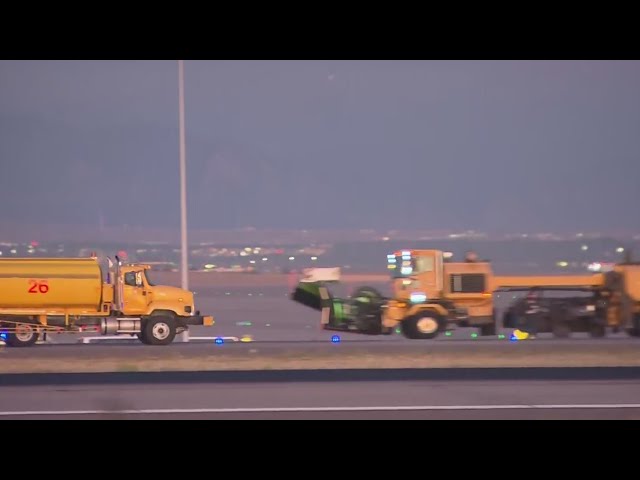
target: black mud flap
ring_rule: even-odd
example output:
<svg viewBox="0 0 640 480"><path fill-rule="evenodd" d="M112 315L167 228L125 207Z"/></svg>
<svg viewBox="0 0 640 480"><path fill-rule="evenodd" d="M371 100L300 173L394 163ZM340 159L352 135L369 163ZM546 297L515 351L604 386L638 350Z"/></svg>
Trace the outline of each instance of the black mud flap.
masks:
<svg viewBox="0 0 640 480"><path fill-rule="evenodd" d="M375 290L364 287L355 292L359 295L355 298L344 299L333 297L326 286L318 282L299 282L297 286L291 295L291 300L321 313L321 326L326 330L347 331L372 335L389 334L393 331L387 328L382 328L381 321L382 306L384 299Z"/></svg>
<svg viewBox="0 0 640 480"><path fill-rule="evenodd" d="M323 329L330 330L349 330L348 302L343 299L333 297L333 296L325 285L317 282L299 282L295 289L290 296L293 301L312 309L321 312L321 323Z"/></svg>
<svg viewBox="0 0 640 480"><path fill-rule="evenodd" d="M291 295L291 299L295 302L317 311L322 311L323 306L327 306L331 304L332 300L332 297L327 288L315 282L299 282L295 289ZM323 293L326 298L323 300ZM321 294L321 288L323 291Z"/></svg>

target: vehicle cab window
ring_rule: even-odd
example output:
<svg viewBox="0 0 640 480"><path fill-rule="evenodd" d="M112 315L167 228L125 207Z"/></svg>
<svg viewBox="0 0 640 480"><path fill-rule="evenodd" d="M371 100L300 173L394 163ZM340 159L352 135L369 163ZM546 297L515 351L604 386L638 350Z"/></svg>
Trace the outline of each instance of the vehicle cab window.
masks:
<svg viewBox="0 0 640 480"><path fill-rule="evenodd" d="M418 256L414 258L414 269L415 273L429 273L434 271L434 258L431 256Z"/></svg>
<svg viewBox="0 0 640 480"><path fill-rule="evenodd" d="M142 272L127 272L124 276L124 281L125 285L131 286L134 287L143 287Z"/></svg>
<svg viewBox="0 0 640 480"><path fill-rule="evenodd" d="M124 277L124 281L125 285L131 286L134 287L136 286L136 282L135 273L133 272L127 272Z"/></svg>
<svg viewBox="0 0 640 480"><path fill-rule="evenodd" d="M409 251L405 251L394 254L387 255L388 267L392 272L392 278L407 278L418 274L422 274L434 272L435 264L435 260L433 256L429 255L414 255Z"/></svg>

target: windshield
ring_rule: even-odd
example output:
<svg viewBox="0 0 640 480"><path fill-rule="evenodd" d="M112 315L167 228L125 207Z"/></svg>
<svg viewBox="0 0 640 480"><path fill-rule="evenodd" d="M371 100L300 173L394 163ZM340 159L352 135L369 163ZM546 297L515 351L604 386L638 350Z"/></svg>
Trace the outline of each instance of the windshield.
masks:
<svg viewBox="0 0 640 480"><path fill-rule="evenodd" d="M406 278L421 273L432 272L434 268L434 258L431 256L413 256L410 251L405 251L387 255L388 267L391 272L392 278Z"/></svg>
<svg viewBox="0 0 640 480"><path fill-rule="evenodd" d="M153 283L150 277L149 270L145 270L144 273L146 280L147 284L150 286L155 286L155 283Z"/></svg>
<svg viewBox="0 0 640 480"><path fill-rule="evenodd" d="M413 275L415 268L415 263L411 256L410 252L407 251L403 252L397 252L394 254L387 255L388 269L391 270L391 274L392 278L403 278Z"/></svg>

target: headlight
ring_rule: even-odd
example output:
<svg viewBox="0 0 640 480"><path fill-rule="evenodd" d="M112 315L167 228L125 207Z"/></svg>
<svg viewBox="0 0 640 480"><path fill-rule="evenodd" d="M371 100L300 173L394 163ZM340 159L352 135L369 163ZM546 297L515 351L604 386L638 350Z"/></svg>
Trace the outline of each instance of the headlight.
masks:
<svg viewBox="0 0 640 480"><path fill-rule="evenodd" d="M410 301L413 303L422 303L426 301L427 297L425 293L421 292L412 292L410 296Z"/></svg>

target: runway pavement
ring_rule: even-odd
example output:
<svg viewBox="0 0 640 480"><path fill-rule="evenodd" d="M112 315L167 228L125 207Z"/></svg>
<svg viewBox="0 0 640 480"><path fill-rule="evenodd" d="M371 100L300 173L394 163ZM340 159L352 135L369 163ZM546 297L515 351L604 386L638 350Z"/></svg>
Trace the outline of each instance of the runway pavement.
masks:
<svg viewBox="0 0 640 480"><path fill-rule="evenodd" d="M98 344L78 345L79 335L51 335L50 343L29 348L0 347L0 367L5 366L4 371L16 371L19 359L32 359L38 361L37 367L44 368L55 360L66 361L71 365L87 361L107 361L115 358L122 361L118 368L135 370L137 361L164 361L165 365L177 359L198 361L207 368L215 368L222 355L227 359L239 358L246 362L261 357L275 356L331 358L335 366L342 356L374 355L401 356L405 357L433 354L423 362L425 366L444 357L453 358L476 358L481 362L480 356L496 359L505 359L531 354L540 360L551 355L582 356L594 354L610 362L625 355L627 359L620 364L627 365L640 345L640 340L621 334L611 335L606 338L593 339L583 334L567 339L557 339L549 335L542 335L536 340L524 342L510 342L509 337L510 331L502 330L502 337L478 337L474 328L460 330L450 335L427 341L406 339L401 335L369 336L320 330L318 313L288 300L286 287L272 288L259 291L237 288L228 291L216 289L198 292L199 309L216 316L216 325L210 328L196 327L190 332L191 342L160 347L143 345L134 337L123 336L117 340ZM227 341L221 344L215 342L214 337L252 338L250 343ZM340 343L331 342L334 335L339 335ZM402 367L419 366L404 363ZM191 369L204 367L186 366Z"/></svg>
<svg viewBox="0 0 640 480"><path fill-rule="evenodd" d="M288 297L289 291L286 286L272 287L223 288L217 287L197 290L196 300L198 309L207 314L212 314L216 321L214 327L193 327L189 333L192 338L205 337L209 339L204 341L191 340L195 343L213 343L212 337L251 337L253 341L273 345L268 348L283 348L295 344L307 344L309 349L320 348L310 346L326 344L328 349L332 337L337 334L345 345L366 344L368 348L386 348L390 345L412 347L443 342L466 341L468 345L481 342L508 343L512 329L500 329L495 337L479 337L477 328L463 328L431 341L409 340L397 332L391 335L377 336L367 336L345 332L331 332L320 329L320 313L293 302ZM568 340L555 339L549 334L540 335L538 341L571 342L579 342L597 345L607 341L639 342L623 333L610 334L604 339L591 339L586 333L575 334ZM57 345L72 345L86 335L52 334L48 339L50 343ZM123 336L114 342L110 340L107 342L116 344L129 343L144 348L135 337ZM502 297L497 299L498 305L504 305L512 296L507 299ZM340 293L345 295L350 292L344 285ZM83 355L81 349L73 351ZM98 350L91 349L92 354L96 354ZM201 345L193 348L206 348ZM28 353L37 355L41 353Z"/></svg>
<svg viewBox="0 0 640 480"><path fill-rule="evenodd" d="M439 409L427 410L405 409L353 411L349 410L313 411L274 411L173 413L169 412L161 413L154 412L138 413L107 413L101 412L81 413L61 416L54 414L28 414L10 417L14 420L188 420L196 421L201 420L209 421L220 420L640 420L640 408L617 407L597 408L582 408L574 406L549 408L541 409L535 406L527 409L515 409L505 408L472 410L447 410Z"/></svg>
<svg viewBox="0 0 640 480"><path fill-rule="evenodd" d="M338 344L331 341L332 332L325 332L323 340L261 341L216 343L213 339L186 343L176 343L166 346L146 346L136 340L118 340L104 344L45 344L27 348L16 348L4 347L0 349L0 359L52 359L73 358L82 359L119 358L138 359L180 356L182 358L193 358L215 356L279 355L322 356L336 357L350 355L380 354L393 355L404 355L432 353L453 354L499 354L509 352L540 354L562 352L567 354L576 353L611 354L638 350L640 356L640 340L626 337L598 339L538 339L530 341L513 342L506 339L498 340L494 337L471 340L463 339L444 339L429 341L382 341L376 338L362 337L343 339Z"/></svg>
<svg viewBox="0 0 640 480"><path fill-rule="evenodd" d="M0 419L50 418L205 419L487 419L538 418L640 419L640 369L606 369L441 369L428 368L411 370L347 370L220 372L180 372L53 375L0 375ZM530 342L509 342L509 330L501 330L502 337L476 337L476 329L463 329L431 341L408 340L397 334L375 337L324 331L319 328L319 313L289 301L287 286L266 288L202 289L196 295L198 309L217 318L213 328L193 328L191 337L209 337L186 344L176 343L166 347L150 347L125 337L112 344L77 345L78 336L53 336L51 344L25 349L0 347L0 361L14 364L22 359L36 359L44 366L48 360L65 359L84 363L117 356L125 359L190 358L215 359L222 356L244 358L253 355L319 356L339 361L341 356L367 354L405 355L444 354L454 357L475 354L502 357L515 351L539 356L595 352L605 358L615 358L622 353L634 355L640 341L620 334L594 340L583 334L562 341L545 334ZM253 342L216 344L212 337L237 337L251 336ZM339 335L340 342L331 342L333 335Z"/></svg>
<svg viewBox="0 0 640 480"><path fill-rule="evenodd" d="M62 385L53 378L29 386L0 386L0 419L530 419L640 419L640 369L610 369L604 370L548 369L530 373L529 379L515 379L512 372L494 371L492 380L482 374L476 379L465 379L463 371L438 378L420 378L424 373L408 371L393 381L383 374L379 378L353 379L357 372L333 371L334 378L309 378L305 381L276 381L278 376L291 376L292 372L271 372L271 378L259 377L259 373L253 372L254 380L228 382L196 375L188 382L172 373L151 382L139 383L139 375L121 374L118 382ZM297 372L292 375L304 378L304 372ZM553 377L560 371L564 378Z"/></svg>

